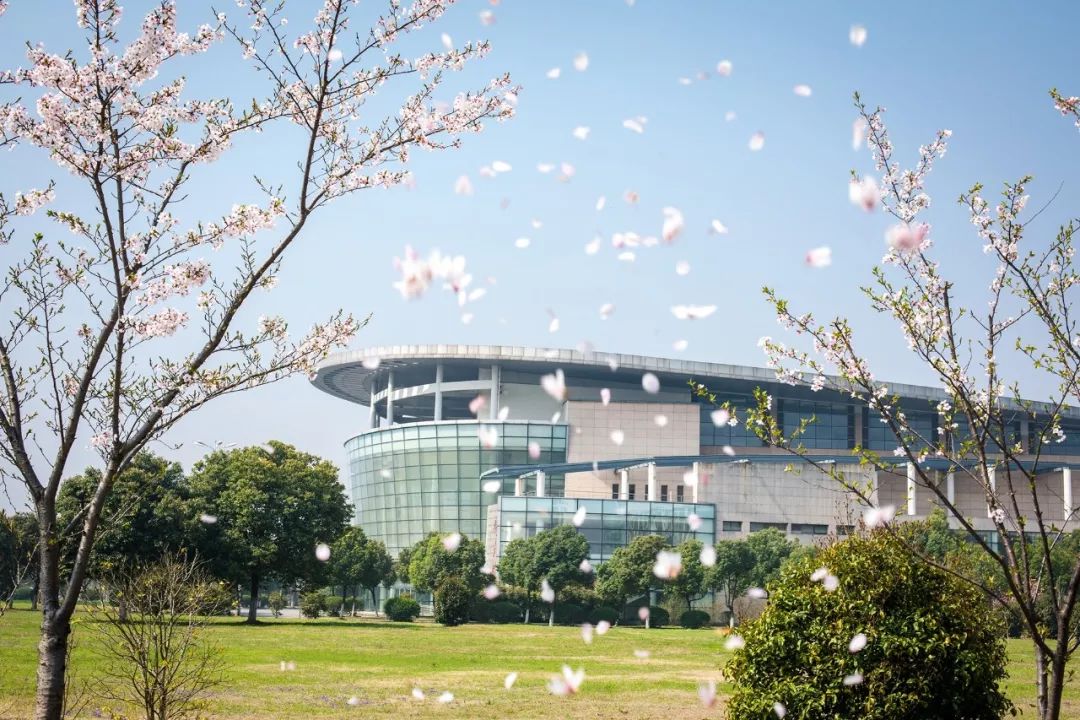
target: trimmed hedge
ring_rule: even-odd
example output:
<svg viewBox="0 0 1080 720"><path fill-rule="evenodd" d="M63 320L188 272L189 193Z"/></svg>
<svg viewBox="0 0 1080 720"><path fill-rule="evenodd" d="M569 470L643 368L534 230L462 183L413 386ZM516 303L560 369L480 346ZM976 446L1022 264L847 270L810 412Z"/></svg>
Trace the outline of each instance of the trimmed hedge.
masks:
<svg viewBox="0 0 1080 720"><path fill-rule="evenodd" d="M556 604L554 612L554 621L556 624L571 625L579 625L585 623L587 616L587 612L585 608L580 605L573 603L566 602Z"/></svg>
<svg viewBox="0 0 1080 720"><path fill-rule="evenodd" d="M521 608L515 603L503 600L493 601L480 600L474 603L470 616L473 621L484 623L512 623L521 622L523 614Z"/></svg>
<svg viewBox="0 0 1080 720"><path fill-rule="evenodd" d="M649 626L652 628L659 628L664 626L670 624L670 615L667 609L659 606L650 606Z"/></svg>
<svg viewBox="0 0 1080 720"><path fill-rule="evenodd" d="M437 589L434 595L434 615L436 622L449 626L454 626L467 623L469 618L473 598L471 592L459 578L452 576L445 579Z"/></svg>
<svg viewBox="0 0 1080 720"><path fill-rule="evenodd" d="M389 598L384 605L384 612L391 621L400 622L410 622L420 615L421 608L418 602L412 597L408 595L401 595L403 596Z"/></svg>
<svg viewBox="0 0 1080 720"><path fill-rule="evenodd" d="M605 606L595 607L589 614L588 620L591 624L595 625L602 621L606 621L614 626L619 622L621 615L619 611L613 608Z"/></svg>
<svg viewBox="0 0 1080 720"><path fill-rule="evenodd" d="M685 628L694 629L704 627L711 624L711 616L706 611L691 609L682 613L679 621L681 626Z"/></svg>

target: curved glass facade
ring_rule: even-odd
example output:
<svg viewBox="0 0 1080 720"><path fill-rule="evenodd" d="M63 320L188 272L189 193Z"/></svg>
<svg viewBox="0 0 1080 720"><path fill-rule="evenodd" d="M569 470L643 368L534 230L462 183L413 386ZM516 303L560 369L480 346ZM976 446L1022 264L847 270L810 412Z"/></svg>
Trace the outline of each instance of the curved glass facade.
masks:
<svg viewBox="0 0 1080 720"><path fill-rule="evenodd" d="M567 426L542 422L473 420L412 423L368 431L344 443L349 465L350 490L355 509L355 520L370 536L383 541L392 555L414 544L431 531L446 533L457 531L471 538L482 539L487 506L497 502L497 495L482 492L480 473L497 466L566 462ZM564 477L548 475L545 494L558 497L564 494ZM502 494L514 495L514 479L503 480ZM540 455L529 457L529 444L536 443ZM534 488L530 485L525 491L531 495Z"/></svg>

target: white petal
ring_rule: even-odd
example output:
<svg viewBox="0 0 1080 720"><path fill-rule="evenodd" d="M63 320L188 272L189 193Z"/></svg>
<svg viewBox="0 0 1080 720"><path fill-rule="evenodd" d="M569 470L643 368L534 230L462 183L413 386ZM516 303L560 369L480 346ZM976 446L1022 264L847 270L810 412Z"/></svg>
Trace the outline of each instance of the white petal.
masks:
<svg viewBox="0 0 1080 720"><path fill-rule="evenodd" d="M438 703L446 704L451 702L454 700L454 696L451 692L447 691L442 693L437 699Z"/></svg>
<svg viewBox="0 0 1080 720"><path fill-rule="evenodd" d="M823 247L815 248L807 252L805 259L807 265L814 268L823 268L832 264L831 248L824 246Z"/></svg>
<svg viewBox="0 0 1080 720"><path fill-rule="evenodd" d="M575 527L579 527L583 524L585 520L587 515L587 511L586 507L582 506L577 509L572 518L572 523Z"/></svg>
<svg viewBox="0 0 1080 720"><path fill-rule="evenodd" d="M482 487L483 491L486 493L492 493L490 494L498 493L501 489L501 480L491 480L485 482Z"/></svg>
<svg viewBox="0 0 1080 720"><path fill-rule="evenodd" d="M689 262L685 261L679 261L676 263L675 270L676 274L683 276L688 275L690 271L691 267Z"/></svg>
<svg viewBox="0 0 1080 720"><path fill-rule="evenodd" d="M456 181L454 187L454 192L459 195L472 195L474 191L471 181L467 175L461 175Z"/></svg>
<svg viewBox="0 0 1080 720"><path fill-rule="evenodd" d="M446 552L455 552L459 547L462 540L461 534L457 532L453 532L442 539L442 543Z"/></svg>
<svg viewBox="0 0 1080 720"><path fill-rule="evenodd" d="M711 230L717 234L726 234L730 231L728 229L720 220L715 219L710 223Z"/></svg>
<svg viewBox="0 0 1080 720"><path fill-rule="evenodd" d="M493 600L497 598L502 593L496 584L491 584L484 588L483 593L484 597L488 600Z"/></svg>
<svg viewBox="0 0 1080 720"><path fill-rule="evenodd" d="M602 404L606 407L609 403L611 398L611 393L610 389L606 388L602 388L600 392L601 400Z"/></svg>
<svg viewBox="0 0 1080 720"><path fill-rule="evenodd" d="M453 51L453 42L451 36L446 33L441 33L441 40L444 47L448 51Z"/></svg>
<svg viewBox="0 0 1080 720"><path fill-rule="evenodd" d="M783 704L779 702L775 702L773 706L774 713L781 719L785 717L787 713L787 709Z"/></svg>
<svg viewBox="0 0 1080 720"><path fill-rule="evenodd" d="M529 248L531 241L528 237L522 237L515 240L515 247L519 249L524 249Z"/></svg>
<svg viewBox="0 0 1080 720"><path fill-rule="evenodd" d="M512 170L512 166L508 163L500 160L495 160L491 165L492 169L497 173L508 172Z"/></svg>
<svg viewBox="0 0 1080 720"><path fill-rule="evenodd" d="M852 686L857 685L862 683L864 679L862 673L855 673L848 675L843 678L843 684L846 686Z"/></svg>
<svg viewBox="0 0 1080 720"><path fill-rule="evenodd" d="M331 549L326 543L319 543L316 547L315 552L316 558L324 563L329 560L331 555Z"/></svg>
<svg viewBox="0 0 1080 720"><path fill-rule="evenodd" d="M576 71L583 72L589 67L589 60L588 56L585 52L581 52L574 57L573 64Z"/></svg>
<svg viewBox="0 0 1080 720"><path fill-rule="evenodd" d="M549 79L556 79L560 77L561 73L561 68L556 67L547 71L546 76Z"/></svg>
<svg viewBox="0 0 1080 720"><path fill-rule="evenodd" d="M546 578L542 579L541 596L542 601L551 604L555 599L555 593L553 589Z"/></svg>
<svg viewBox="0 0 1080 720"><path fill-rule="evenodd" d="M849 39L852 45L860 48L866 42L867 36L867 30L864 26L856 24L852 26L849 31Z"/></svg>
<svg viewBox="0 0 1080 720"><path fill-rule="evenodd" d="M655 374L647 372L642 377L641 383L644 390L651 394L655 394L659 392L660 388L660 382L658 378Z"/></svg>
<svg viewBox="0 0 1080 720"><path fill-rule="evenodd" d="M713 567L716 562L716 552L714 546L707 544L702 547L702 548L699 558L702 564L706 567Z"/></svg>
<svg viewBox="0 0 1080 720"><path fill-rule="evenodd" d="M748 144L749 149L752 151L759 151L764 147L765 141L765 137L763 132L758 131L753 134Z"/></svg>
<svg viewBox="0 0 1080 720"><path fill-rule="evenodd" d="M745 646L745 641L740 635L734 634L730 634L725 642L725 649L732 651L744 648Z"/></svg>
<svg viewBox="0 0 1080 720"><path fill-rule="evenodd" d="M602 620L597 623L595 630L597 635L602 635L606 634L611 627L611 622L604 620Z"/></svg>
<svg viewBox="0 0 1080 720"><path fill-rule="evenodd" d="M581 626L581 632L582 638L585 644L591 644L593 639L593 627L590 623L586 623Z"/></svg>
<svg viewBox="0 0 1080 720"><path fill-rule="evenodd" d="M590 132L590 128L586 126L579 126L574 129L572 133L575 138L583 141L587 139Z"/></svg>
<svg viewBox="0 0 1080 720"><path fill-rule="evenodd" d="M511 672L507 674L504 680L504 688L508 690L512 688L516 681L518 677L518 672Z"/></svg>
<svg viewBox="0 0 1080 720"><path fill-rule="evenodd" d="M620 446L624 443L625 436L624 431L616 429L611 431L610 436L611 441L615 444Z"/></svg>
<svg viewBox="0 0 1080 720"><path fill-rule="evenodd" d="M810 97L812 94L812 89L809 85L805 84L800 84L795 86L793 90L794 94L801 97Z"/></svg>
<svg viewBox="0 0 1080 720"><path fill-rule="evenodd" d="M412 691L412 695L414 699L420 700L424 700L425 696L424 692L419 688L414 687Z"/></svg>
<svg viewBox="0 0 1080 720"><path fill-rule="evenodd" d="M858 633L849 641L848 649L850 653L857 653L864 649L867 644L867 636L863 633Z"/></svg>
<svg viewBox="0 0 1080 720"><path fill-rule="evenodd" d="M717 74L723 77L726 77L731 75L733 68L732 62L729 60L723 60L717 63L716 70Z"/></svg>

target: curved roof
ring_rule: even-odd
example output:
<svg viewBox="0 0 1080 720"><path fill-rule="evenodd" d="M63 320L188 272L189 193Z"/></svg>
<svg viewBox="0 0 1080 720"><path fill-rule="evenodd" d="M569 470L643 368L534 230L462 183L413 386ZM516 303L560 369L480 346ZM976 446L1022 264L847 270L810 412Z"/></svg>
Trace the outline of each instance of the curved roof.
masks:
<svg viewBox="0 0 1080 720"><path fill-rule="evenodd" d="M775 372L766 368L594 351L584 353L576 350L515 346L446 344L442 345L409 345L378 347L334 353L320 363L312 383L321 390L337 397L365 405L370 404L374 379L391 369L440 363L462 366L484 366L497 363L504 370L548 373L559 367L578 376L611 377L613 370L635 376L633 382L644 372L651 372L661 377L740 380L756 383L777 383ZM944 399L944 393L935 388L890 383L890 389L904 397L931 400Z"/></svg>

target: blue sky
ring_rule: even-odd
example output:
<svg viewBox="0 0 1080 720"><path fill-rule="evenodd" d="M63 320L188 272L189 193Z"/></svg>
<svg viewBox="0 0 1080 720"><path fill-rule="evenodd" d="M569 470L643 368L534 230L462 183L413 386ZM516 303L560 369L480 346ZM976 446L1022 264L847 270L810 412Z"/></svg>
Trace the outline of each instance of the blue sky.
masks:
<svg viewBox="0 0 1080 720"><path fill-rule="evenodd" d="M981 304L991 267L955 198L977 180L992 189L1030 172L1033 209L1040 206L1062 185L1061 194L1031 229L1033 239L1051 233L1079 204L1080 135L1050 106L1048 88L1080 95L1080 47L1060 40L1061 30L1080 24L1077 3L893 3L670 2L658 0L523 1L462 0L438 22L410 40L410 51L438 50L441 31L458 41L489 38L494 50L448 85L463 90L507 70L522 87L517 118L466 139L462 151L414 154L415 188L365 192L339 202L315 220L283 268L278 289L258 298L251 315L282 311L300 328L340 307L373 317L353 346L442 342L573 347L586 340L603 350L762 366L758 337L783 334L760 296L761 285L772 285L802 309L850 315L878 376L906 382L929 382L887 319L874 316L858 291L884 252L885 215L864 213L847 202L847 173L872 170L869 153L851 149L852 92L858 89L869 104L884 104L898 157L907 164L940 126L955 133L927 188L936 201L927 216L943 267L973 304ZM180 425L170 438L182 447L166 453L189 465L204 452L195 440L258 443L275 437L343 464L342 441L366 427L366 410L318 393L301 377L226 400ZM393 259L407 246L464 255L479 284L495 278L486 297L468 308L476 317L466 326L452 296L439 290L408 303L393 290ZM271 136L247 140L192 193L187 217L205 217L253 197L251 172L288 175ZM0 61L8 67L22 63L21 42L42 40L53 50L76 46L69 1L16 2L0 23ZM258 80L233 47L224 46L189 65L192 93L225 91L241 101L258 93ZM687 226L675 245L643 249L633 264L617 261L609 241L614 231L659 235L665 205L681 209ZM672 304L718 304L716 315L694 324L672 318ZM39 162L22 166L17 188L5 171L4 193L56 175ZM210 16L202 0L181 1L181 23L190 29ZM570 183L536 172L536 163L567 161L577 169ZM833 266L811 270L802 261L807 250L824 245L833 248ZM493 179L478 176L478 168L495 160L508 161L514 169ZM468 174L477 190L471 198L453 194L454 180ZM858 22L869 30L864 47L850 45L847 31ZM639 115L649 118L641 136L621 127L623 119ZM145 5L129 2L126 30L131 33ZM766 136L765 149L752 154L746 144L756 130ZM604 238L601 253L588 257L582 249L596 234ZM582 50L591 58L586 72L574 71L571 60ZM734 63L731 77L716 77L715 65L724 58ZM707 232L714 217L731 229L726 236ZM684 87L676 81L701 71L711 76ZM559 332L548 333L549 309L561 319ZM584 143L571 135L576 125L592 128ZM497 22L483 27L477 13L492 10ZM801 82L814 89L809 99L791 92ZM289 17L298 26L303 4L295 1ZM622 201L627 189L641 196L636 207ZM692 265L687 277L673 271L680 259ZM598 310L606 302L617 310L603 321ZM671 347L680 338L690 342L683 354ZM532 239L528 250L514 248L519 237ZM544 77L553 66L563 69L559 80ZM600 195L608 198L604 211L594 209Z"/></svg>

